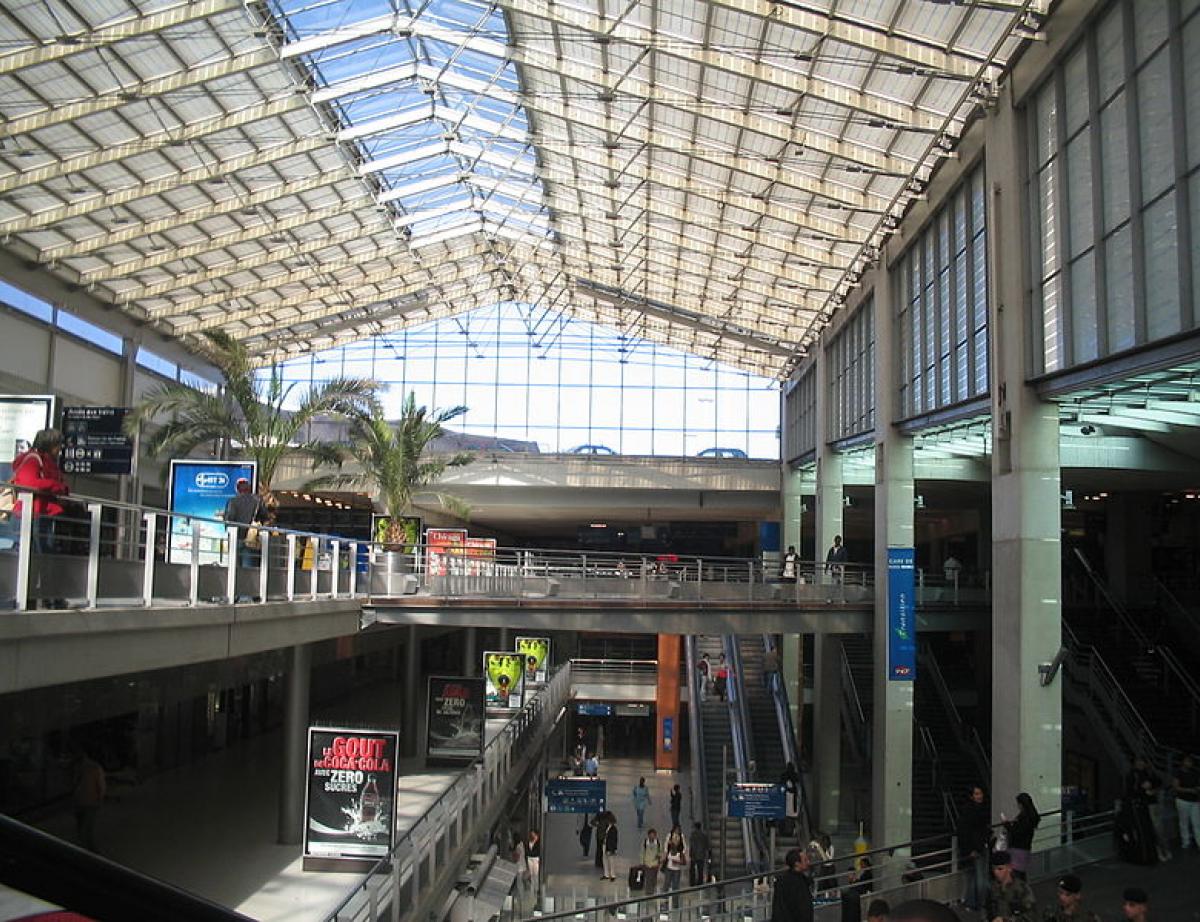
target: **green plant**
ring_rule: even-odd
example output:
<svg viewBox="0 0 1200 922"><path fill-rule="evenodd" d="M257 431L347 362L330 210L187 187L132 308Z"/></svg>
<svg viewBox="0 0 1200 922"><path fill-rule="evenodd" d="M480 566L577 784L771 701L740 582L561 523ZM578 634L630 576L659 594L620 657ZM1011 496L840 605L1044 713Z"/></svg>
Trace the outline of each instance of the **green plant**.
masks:
<svg viewBox="0 0 1200 922"><path fill-rule="evenodd" d="M416 405L415 395L410 393L403 404L400 418L393 422L385 419L381 407L375 406L369 416L353 420L346 454L359 464L362 472L324 475L311 481L307 488L352 487L378 491L383 512L390 518L386 539L387 546L397 546L404 542L402 517L410 511L416 493L431 493L446 510L464 519L469 516L469 507L459 498L432 488L447 469L471 463L473 454L465 452L442 456L425 457L426 448L444 431L443 424L464 414L467 408L463 406L431 411Z"/></svg>
<svg viewBox="0 0 1200 922"><path fill-rule="evenodd" d="M208 356L224 377L224 387L216 393L207 393L177 382L166 383L146 396L126 418L126 428L132 433L145 421L161 415L168 417L145 441L147 454L185 457L202 444L225 441L233 452L256 461L260 492L268 497L278 465L285 455L308 457L314 468L327 464L340 465L345 456L340 446L300 437L309 423L319 416L338 416L350 419L369 418L376 406L374 381L354 378L337 378L311 386L294 411L284 408L297 385L285 383L279 366L272 366L265 377L260 377L245 347L222 330L205 331Z"/></svg>

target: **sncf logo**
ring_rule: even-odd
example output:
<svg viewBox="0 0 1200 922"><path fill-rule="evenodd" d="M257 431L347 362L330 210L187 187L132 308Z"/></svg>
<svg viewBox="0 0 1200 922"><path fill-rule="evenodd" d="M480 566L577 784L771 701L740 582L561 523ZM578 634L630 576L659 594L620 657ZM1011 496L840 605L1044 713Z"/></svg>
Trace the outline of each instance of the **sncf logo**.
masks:
<svg viewBox="0 0 1200 922"><path fill-rule="evenodd" d="M209 489L220 489L226 487L229 482L229 476L221 472L205 472L196 474L195 483L197 487Z"/></svg>

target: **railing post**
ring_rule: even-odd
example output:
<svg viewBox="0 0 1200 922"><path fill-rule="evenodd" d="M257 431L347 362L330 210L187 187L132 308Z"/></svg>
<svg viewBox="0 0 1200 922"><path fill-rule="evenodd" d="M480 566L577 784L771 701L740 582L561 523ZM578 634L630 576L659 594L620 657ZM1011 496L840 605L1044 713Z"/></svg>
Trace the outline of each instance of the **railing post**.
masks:
<svg viewBox="0 0 1200 922"><path fill-rule="evenodd" d="M96 608L97 604L102 506L98 503L89 503L87 507L89 514L89 528L88 551L86 581L86 598L85 607L90 610Z"/></svg>
<svg viewBox="0 0 1200 922"><path fill-rule="evenodd" d="M226 597L228 604L236 604L236 581L239 552L238 547L239 530L237 525L226 525L226 542L229 549L226 570Z"/></svg>
<svg viewBox="0 0 1200 922"><path fill-rule="evenodd" d="M156 537L157 516L152 513L143 513L143 520L145 524L145 537L142 600L144 607L152 607L153 593L155 569Z"/></svg>
<svg viewBox="0 0 1200 922"><path fill-rule="evenodd" d="M337 539L331 540L331 599L339 599L340 554L341 546L341 541Z"/></svg>
<svg viewBox="0 0 1200 922"><path fill-rule="evenodd" d="M952 574L953 598L953 603L957 606L959 602L959 572L958 568L954 568Z"/></svg>
<svg viewBox="0 0 1200 922"><path fill-rule="evenodd" d="M288 602L294 601L296 576L295 570L296 556L296 535L289 533L287 536L287 561L286 586L285 597Z"/></svg>
<svg viewBox="0 0 1200 922"><path fill-rule="evenodd" d="M348 593L351 598L357 596L357 575L358 571L357 566L359 543L353 540L349 545L349 562L348 585Z"/></svg>
<svg viewBox="0 0 1200 922"><path fill-rule="evenodd" d="M270 532L265 528L260 528L259 532L260 538L260 552L258 574L258 583L259 587L258 598L260 602L266 602L268 589L270 541Z"/></svg>
<svg viewBox="0 0 1200 922"><path fill-rule="evenodd" d="M192 521L191 526L192 543L189 564L189 606L194 607L198 604L199 596L199 586L200 528L199 523Z"/></svg>
<svg viewBox="0 0 1200 922"><path fill-rule="evenodd" d="M588 559L586 554L581 556L582 565L581 569L582 577L582 585L581 594L586 595L587 587L587 569Z"/></svg>
<svg viewBox="0 0 1200 922"><path fill-rule="evenodd" d="M753 602L754 594L754 568L753 561L751 560L747 562L748 574L748 600Z"/></svg>
<svg viewBox="0 0 1200 922"><path fill-rule="evenodd" d="M22 513L19 519L18 564L16 590L16 609L22 612L29 609L29 590L33 528L33 493L19 488L17 494L22 506Z"/></svg>
<svg viewBox="0 0 1200 922"><path fill-rule="evenodd" d="M308 540L313 549L312 562L312 569L310 572L310 601L316 601L318 597L318 580L320 565L320 558L322 542L320 538L310 537Z"/></svg>

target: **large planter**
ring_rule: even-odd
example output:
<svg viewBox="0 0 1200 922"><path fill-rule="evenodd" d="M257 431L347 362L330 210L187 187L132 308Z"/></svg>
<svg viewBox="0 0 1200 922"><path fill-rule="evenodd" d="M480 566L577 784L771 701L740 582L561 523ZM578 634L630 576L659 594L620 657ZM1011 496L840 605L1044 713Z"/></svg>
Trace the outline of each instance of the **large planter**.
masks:
<svg viewBox="0 0 1200 922"><path fill-rule="evenodd" d="M413 554L401 551L375 550L372 564L370 582L372 595L397 596L412 593L414 584L413 573L414 569Z"/></svg>

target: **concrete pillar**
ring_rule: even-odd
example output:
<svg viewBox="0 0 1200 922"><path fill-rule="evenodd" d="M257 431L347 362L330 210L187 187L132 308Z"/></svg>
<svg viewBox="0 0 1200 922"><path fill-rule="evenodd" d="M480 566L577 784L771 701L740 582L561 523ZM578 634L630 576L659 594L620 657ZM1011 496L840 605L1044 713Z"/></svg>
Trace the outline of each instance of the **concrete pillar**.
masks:
<svg viewBox="0 0 1200 922"><path fill-rule="evenodd" d="M512 643L511 632L510 628L502 627L499 632L498 650L503 651L508 651L513 649Z"/></svg>
<svg viewBox="0 0 1200 922"><path fill-rule="evenodd" d="M819 634L815 637L813 735L815 751L813 766L813 783L817 813L817 821L822 831L831 832L837 831L840 811L841 777L841 707L842 685L840 639L839 635Z"/></svg>
<svg viewBox="0 0 1200 922"><path fill-rule="evenodd" d="M409 625L405 643L404 696L402 721L401 750L407 757L415 757L418 753L419 726L421 714L420 708L423 703L427 690L421 675L420 643L417 625Z"/></svg>
<svg viewBox="0 0 1200 922"><path fill-rule="evenodd" d="M796 751L799 756L803 745L804 733L804 689L803 685L804 647L804 634L783 634L781 638L781 659L782 675L795 735Z"/></svg>
<svg viewBox="0 0 1200 922"><path fill-rule="evenodd" d="M912 570L888 571L891 556L911 561L914 544L914 505L913 442L895 427L899 348L887 258L874 271L873 302L875 337L875 449L874 546L875 589L873 646L875 669L872 722L872 847L907 841L912 838L912 769L915 669L904 676L895 673L889 642L898 619L889 592L894 580L901 589ZM909 591L905 603L912 643L915 644L915 601Z"/></svg>
<svg viewBox="0 0 1200 922"><path fill-rule="evenodd" d="M289 658L283 732L284 736L279 798L278 843L285 845L295 845L303 842L305 794L307 779L307 734L309 722L309 696L311 680L311 645L296 645L289 652Z"/></svg>
<svg viewBox="0 0 1200 922"><path fill-rule="evenodd" d="M802 546L802 525L805 506L804 488L806 479L804 474L785 465L782 474L782 498L783 518L781 532L781 555L786 552L789 546L794 546L799 554Z"/></svg>
<svg viewBox="0 0 1200 922"><path fill-rule="evenodd" d="M1026 155L1009 85L986 124L986 169L989 197L988 272L993 444L992 641L992 815L1015 810L1014 795L1026 790L1043 811L1056 808L1060 803L1062 770L1062 674L1046 687L1039 680L1039 664L1051 662L1061 646L1061 492L1058 406L1041 401L1034 388L1028 385L1027 345L1044 341L1039 323L1034 329L1025 300L1026 256L1028 252L1027 198L1020 167Z"/></svg>
<svg viewBox="0 0 1200 922"><path fill-rule="evenodd" d="M811 473L806 474L785 465L782 474L782 504L784 512L782 527L782 552L786 553L788 546L794 546L802 557L802 525L805 512L806 496L812 494ZM803 738L802 730L804 701L803 674L803 634L786 634L781 637L781 659L782 673L798 749Z"/></svg>
<svg viewBox="0 0 1200 922"><path fill-rule="evenodd" d="M477 642L477 628L469 627L463 630L463 657L462 676L469 677L477 675L480 669L479 654Z"/></svg>
<svg viewBox="0 0 1200 922"><path fill-rule="evenodd" d="M680 762L681 733L680 720L680 670L682 655L682 636L673 634L659 634L657 655L656 724L655 769L678 770Z"/></svg>

